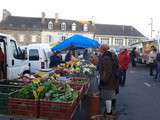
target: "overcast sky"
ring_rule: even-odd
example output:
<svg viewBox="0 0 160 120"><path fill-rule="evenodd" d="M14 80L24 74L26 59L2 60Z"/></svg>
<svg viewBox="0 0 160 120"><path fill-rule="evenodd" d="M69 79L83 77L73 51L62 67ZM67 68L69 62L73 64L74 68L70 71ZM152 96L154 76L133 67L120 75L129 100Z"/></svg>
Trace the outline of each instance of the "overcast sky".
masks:
<svg viewBox="0 0 160 120"><path fill-rule="evenodd" d="M131 25L138 29L141 32L148 37L150 36L150 27L149 25L151 16L153 18L153 22L154 26L153 27L155 31L154 34L155 36L157 33L157 31L160 31L160 1L156 0L1 0L0 4L0 19L2 16L2 9L6 9L10 11L12 15L17 16L26 16L39 17L41 16L41 12L44 11L45 12L47 17L54 17L55 12L59 13L59 17L62 18L69 19L82 20L86 20L91 19L93 15L96 23L115 24L127 25Z"/></svg>

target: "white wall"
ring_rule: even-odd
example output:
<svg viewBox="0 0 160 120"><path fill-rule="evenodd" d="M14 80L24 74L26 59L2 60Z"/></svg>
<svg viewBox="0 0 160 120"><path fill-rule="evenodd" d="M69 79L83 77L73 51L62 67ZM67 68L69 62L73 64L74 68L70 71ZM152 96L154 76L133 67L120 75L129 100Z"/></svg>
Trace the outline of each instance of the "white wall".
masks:
<svg viewBox="0 0 160 120"><path fill-rule="evenodd" d="M94 34L92 33L75 32L71 33L73 32L63 32L59 31L61 32L47 31L43 31L41 34L42 43L48 43L49 42L48 39L49 39L48 36L51 36L51 43L55 43L62 40L62 36L65 36L65 38L68 38L76 34L77 34L88 37L89 38L93 39Z"/></svg>

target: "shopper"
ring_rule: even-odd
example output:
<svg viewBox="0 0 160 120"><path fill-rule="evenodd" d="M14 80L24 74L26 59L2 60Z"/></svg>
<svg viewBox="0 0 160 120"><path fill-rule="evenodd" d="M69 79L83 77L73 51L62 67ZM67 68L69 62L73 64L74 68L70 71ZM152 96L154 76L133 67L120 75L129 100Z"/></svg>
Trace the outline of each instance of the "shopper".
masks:
<svg viewBox="0 0 160 120"><path fill-rule="evenodd" d="M156 71L155 80L157 80L157 78L159 82L160 78L160 53L157 53L156 60Z"/></svg>
<svg viewBox="0 0 160 120"><path fill-rule="evenodd" d="M86 48L83 54L83 58L86 60L89 60L89 52Z"/></svg>
<svg viewBox="0 0 160 120"><path fill-rule="evenodd" d="M68 51L68 52L65 57L65 62L67 62L71 60L72 53L70 52L72 51Z"/></svg>
<svg viewBox="0 0 160 120"><path fill-rule="evenodd" d="M50 58L50 68L54 67L62 63L64 63L62 60L61 56L59 52L54 52L52 56Z"/></svg>
<svg viewBox="0 0 160 120"><path fill-rule="evenodd" d="M136 63L137 57L136 47L134 47L131 52L130 55L131 59L132 67L136 67Z"/></svg>
<svg viewBox="0 0 160 120"><path fill-rule="evenodd" d="M126 78L126 71L127 71L130 60L129 54L127 49L121 49L119 54L118 57L119 68L120 72L120 76L119 83L121 86L125 86Z"/></svg>
<svg viewBox="0 0 160 120"><path fill-rule="evenodd" d="M102 46L101 44L100 50L100 54L98 62L98 68L100 75L100 86L99 84L100 92L100 101L101 105L100 110L102 114L105 112L106 108L106 101L110 100L112 103L112 107L115 107L116 101L116 91L118 84L117 78L115 74L114 74L116 70L116 67L113 66L116 66L114 60L115 62L113 55L112 57L112 53L109 50L109 46L104 44Z"/></svg>
<svg viewBox="0 0 160 120"><path fill-rule="evenodd" d="M153 46L151 46L151 50L148 56L150 58L148 59L149 65L149 72L150 76L154 76L153 73L153 71L155 67L155 62L157 53L157 49Z"/></svg>

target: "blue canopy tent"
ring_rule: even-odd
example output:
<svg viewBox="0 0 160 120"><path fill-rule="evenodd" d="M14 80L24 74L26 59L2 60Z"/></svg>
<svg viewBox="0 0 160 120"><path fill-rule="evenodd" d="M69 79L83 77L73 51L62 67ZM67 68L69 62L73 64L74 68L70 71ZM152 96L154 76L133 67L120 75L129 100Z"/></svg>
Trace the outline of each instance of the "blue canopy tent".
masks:
<svg viewBox="0 0 160 120"><path fill-rule="evenodd" d="M80 35L75 35L63 41L50 49L52 49L52 51L60 51L71 47L82 48L98 48L100 46L98 42L97 41Z"/></svg>

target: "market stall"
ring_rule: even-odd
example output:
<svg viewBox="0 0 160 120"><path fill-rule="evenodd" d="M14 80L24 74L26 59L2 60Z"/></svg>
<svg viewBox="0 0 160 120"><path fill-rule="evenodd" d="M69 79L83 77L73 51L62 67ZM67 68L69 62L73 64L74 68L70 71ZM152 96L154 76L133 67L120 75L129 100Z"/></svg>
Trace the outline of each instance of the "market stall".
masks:
<svg viewBox="0 0 160 120"><path fill-rule="evenodd" d="M98 42L97 41L80 35L75 35L65 40L53 47L52 46L52 51L59 51L64 50L71 47L82 48L98 48L100 46Z"/></svg>
<svg viewBox="0 0 160 120"><path fill-rule="evenodd" d="M93 75L95 70L95 66L92 64L85 63L85 61L80 61L76 59L75 59L63 64L61 64L49 70L45 70L37 72L37 73L32 76L25 77L21 77L19 78L23 81L24 80L25 85L21 86L21 88L14 89L8 92L6 100L9 103L6 103L6 110L5 114L11 116L14 118L21 117L25 120L24 118L41 119L48 119L53 118L61 120L72 120L73 116L74 116L77 109L81 104L81 100L82 100L84 95L87 94L90 84L90 79L92 75ZM1 92L3 92L2 89Z"/></svg>
<svg viewBox="0 0 160 120"><path fill-rule="evenodd" d="M96 66L92 64L88 61L83 60L79 60L73 57L70 61L56 66L50 69L43 70L39 71L33 75L24 75L19 77L19 81L23 83L20 87L16 87L9 89L7 93L5 93L5 99L0 99L0 103L1 107L5 101L5 113L3 110L3 114L0 110L0 115L4 115L9 116L9 119L20 118L23 120L34 119L43 119L66 120L73 120L76 112L79 107L81 113L82 102L81 102L87 93L92 91L93 86L91 85L94 83L93 80L95 77L95 72ZM76 35L71 37L60 43L52 48L52 51L59 51L64 50L68 48L74 47L75 49L84 48L98 48L99 46L98 42L94 40L78 35ZM0 85L0 94L4 94L4 90Z"/></svg>

